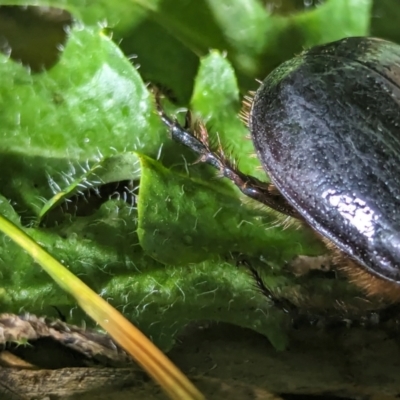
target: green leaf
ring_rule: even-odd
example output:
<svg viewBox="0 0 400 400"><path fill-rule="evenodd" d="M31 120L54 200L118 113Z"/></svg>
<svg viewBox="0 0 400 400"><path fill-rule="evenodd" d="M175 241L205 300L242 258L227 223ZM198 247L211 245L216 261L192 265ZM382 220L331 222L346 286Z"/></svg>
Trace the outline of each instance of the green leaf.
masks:
<svg viewBox="0 0 400 400"><path fill-rule="evenodd" d="M220 141L224 150L234 158L239 160L239 167L242 172L255 176L263 181L269 180L265 173L260 167L260 163L257 158L253 156L254 152L254 148L252 143L249 139L249 132L247 128L239 118L239 111L240 107L239 98L239 89L234 71L228 60L217 51L213 51L208 56L203 58L195 81L195 85L191 103L193 110L199 114L202 121L206 122L210 129L209 133L211 142L217 143Z"/></svg>
<svg viewBox="0 0 400 400"><path fill-rule="evenodd" d="M113 29L116 41L122 40L122 47L127 55L134 55L144 77L167 88L180 103L186 103L190 95L191 83L195 76L199 57L206 55L210 48L226 52L238 75L241 89L246 90L255 88L254 78L263 79L273 68L306 47L339 39L345 36L360 36L368 34L372 0L328 0L314 9L285 16L269 14L258 0L217 1L211 0L188 1L162 0L121 0L117 2L109 0L33 0L29 1L21 0L8 1L2 0L0 4L8 4L50 6L66 9L85 24L96 25L101 21Z"/></svg>
<svg viewBox="0 0 400 400"><path fill-rule="evenodd" d="M0 166L2 173L0 180L3 194L16 202L17 209L28 217L38 214L43 204L42 198L49 198L90 168L100 160L126 150L137 150L156 155L162 140L160 133L160 123L153 110L152 100L138 73L131 65L114 43L97 29L75 27L71 32L64 52L59 63L50 70L32 76L28 70L0 53L0 74L5 77L0 83L0 111L2 139ZM90 58L81 56L90 53Z"/></svg>
<svg viewBox="0 0 400 400"><path fill-rule="evenodd" d="M397 0L381 0L373 2L373 6L371 22L371 32L372 36L378 37L393 41L400 44L400 32L398 28L399 24L400 16L400 11L399 4Z"/></svg>
<svg viewBox="0 0 400 400"><path fill-rule="evenodd" d="M190 262L199 262L232 252L243 253L250 256L264 254L268 261L278 268L298 254L312 255L321 253L324 248L316 239L312 230L285 229L277 223L276 214L270 211L265 212L244 204L239 198L224 191L217 191L214 186L174 173L151 159L142 156L142 175L138 208L139 218L138 232L140 243L145 252L162 263L176 265L184 265Z"/></svg>
<svg viewBox="0 0 400 400"><path fill-rule="evenodd" d="M140 66L139 70L143 79L154 83L164 89L173 100L180 104L187 104L190 98L193 86L193 80L199 65L199 59L197 54L196 54L176 37L166 28L156 22L149 16L138 24L125 31L120 29L120 25L116 26L115 38L122 38L120 45L125 54L132 55L134 63ZM154 43L158 43L160 45L155 49Z"/></svg>
<svg viewBox="0 0 400 400"><path fill-rule="evenodd" d="M137 220L135 210L122 201L109 201L91 216L74 218L55 229L26 229L27 233L52 253L57 255L64 265L68 265L71 271L118 309L166 351L173 345L176 334L192 320L204 319L229 322L256 330L268 336L278 348L283 348L287 342L282 323L286 320L281 312L270 309L271 305L255 287L253 279L244 268L236 268L224 261L216 260L184 267L163 265L143 253L136 234ZM78 324L87 317L77 306L75 300L58 287L46 273L33 264L32 259L1 233L2 240L8 247L0 247L1 282L0 293L0 312L26 312L57 316L54 307L67 317L69 322ZM0 197L0 212L18 222L18 218L6 200ZM270 278L271 284L280 284L282 280Z"/></svg>
<svg viewBox="0 0 400 400"><path fill-rule="evenodd" d="M67 188L59 192L48 201L46 203L40 211L36 224L39 225L43 219L50 211L63 204L70 198L79 194L86 195L81 190L96 189L108 183L126 181L138 181L140 177L140 169L138 157L134 152L126 152L107 158L96 164L84 174L77 179L71 182ZM98 189L96 194L100 196Z"/></svg>
<svg viewBox="0 0 400 400"><path fill-rule="evenodd" d="M124 0L116 2L112 0L25 0L0 0L0 5L34 6L53 7L67 10L76 18L88 25L96 26L101 22L113 25L118 23L122 26L128 25L131 26L136 23L140 22L143 17L143 13L142 8L137 6L136 1Z"/></svg>
<svg viewBox="0 0 400 400"><path fill-rule="evenodd" d="M234 67L242 90L255 89L255 78L262 79L278 65L308 47L325 42L337 40L345 36L362 36L368 34L372 0L328 0L313 10L302 12L287 16L271 15L262 6L258 0L223 1L205 0L185 2L178 2L171 0L145 2L136 0L136 3L149 12L139 25L135 23L131 31L126 24L121 30L117 25L115 30L117 37L124 38L123 47L127 54L136 54L139 65L143 56L145 62L141 73L154 78L154 73L168 59L172 59L167 64L175 65L172 71L166 66L167 73L159 71L157 82L164 85L175 94L181 102L185 100L188 80L192 81L195 76L195 61L182 46L182 42L193 54L199 57L206 55L211 48L227 52L227 56ZM157 51L148 51L149 47L139 45L144 39L146 43L158 43ZM159 40L162 31L164 31L165 44ZM169 39L170 35L179 40L176 44ZM188 67L182 66L182 60L187 60ZM183 76L187 78L180 84ZM141 26L146 27L142 32ZM181 90L182 85L186 91Z"/></svg>

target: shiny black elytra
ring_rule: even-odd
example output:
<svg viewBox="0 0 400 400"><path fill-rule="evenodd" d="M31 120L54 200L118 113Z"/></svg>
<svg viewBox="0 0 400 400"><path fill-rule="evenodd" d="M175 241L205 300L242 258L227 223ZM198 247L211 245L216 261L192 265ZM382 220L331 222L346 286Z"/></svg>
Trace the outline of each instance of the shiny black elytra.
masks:
<svg viewBox="0 0 400 400"><path fill-rule="evenodd" d="M266 184L242 173L232 166L221 151L212 151L206 139L198 139L165 114L158 103L159 114L170 130L174 139L188 146L201 156L201 160L217 168L247 195L283 213L303 220L318 232L341 259L341 263L355 280L371 294L378 294L392 300L400 300L400 45L373 38L352 37L313 48L282 64L267 77L255 94L248 117L248 124L257 154L273 185Z"/></svg>

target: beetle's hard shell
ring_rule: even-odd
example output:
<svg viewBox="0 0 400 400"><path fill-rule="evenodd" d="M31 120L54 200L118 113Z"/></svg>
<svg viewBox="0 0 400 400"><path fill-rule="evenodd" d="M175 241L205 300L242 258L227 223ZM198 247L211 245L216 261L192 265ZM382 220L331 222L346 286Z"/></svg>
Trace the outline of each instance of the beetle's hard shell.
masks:
<svg viewBox="0 0 400 400"><path fill-rule="evenodd" d="M310 225L372 273L400 283L400 46L382 40L369 38L348 38L340 41L317 47L283 64L268 76L256 93L250 114L249 124L254 144L263 166L279 190Z"/></svg>

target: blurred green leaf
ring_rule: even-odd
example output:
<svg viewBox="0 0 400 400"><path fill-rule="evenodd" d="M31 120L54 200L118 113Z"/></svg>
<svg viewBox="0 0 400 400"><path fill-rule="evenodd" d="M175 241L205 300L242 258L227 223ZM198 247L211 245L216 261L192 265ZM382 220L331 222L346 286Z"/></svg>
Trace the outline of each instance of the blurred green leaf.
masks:
<svg viewBox="0 0 400 400"><path fill-rule="evenodd" d="M181 102L187 101L178 88L183 84L187 93L188 80L183 81L180 85L176 85L183 70L186 77L191 73L191 81L194 77L194 62L183 49L173 51L174 44L167 38L172 34L193 53L200 57L206 55L211 48L227 52L227 57L234 67L238 77L241 90L245 91L256 87L255 78L263 79L273 68L307 47L339 39L346 36L360 36L368 34L372 0L328 0L313 10L302 12L287 16L270 15L258 0L238 1L225 1L207 0L183 2L178 3L173 0L162 0L145 3L136 2L148 10L147 19L159 25L145 31L145 38L138 24L130 30L125 25L123 30L116 27L115 31L118 37L124 38L129 37L129 41L124 40L122 46L127 54L135 53L139 64L143 53L146 61L142 73L145 77L149 76L154 77L153 71L161 64L166 63L162 43L156 52L151 52L153 60L149 59L148 50L140 46L140 41L159 43L160 27L165 31L166 48L172 57L171 64L176 68L172 71L160 71L157 81L171 90ZM178 60L188 60L189 69L182 67Z"/></svg>
<svg viewBox="0 0 400 400"><path fill-rule="evenodd" d="M371 32L372 36L380 37L389 40L400 43L400 34L399 27L400 15L400 11L399 2L396 0L375 0L373 3L373 7L371 15Z"/></svg>
<svg viewBox="0 0 400 400"><path fill-rule="evenodd" d="M35 5L51 6L66 9L85 24L96 25L101 21L112 29L125 54L135 56L135 62L141 65L141 73L146 80L150 79L167 88L180 103L187 103L198 63L198 58L207 54L211 48L226 52L237 73L241 89L245 91L255 87L254 78L263 79L272 69L285 60L300 52L303 48L339 39L346 36L360 36L368 34L372 0L328 0L314 9L283 16L270 14L259 0L206 0L178 2L174 0L122 0L117 2L109 0L30 0L0 0L0 4Z"/></svg>
<svg viewBox="0 0 400 400"><path fill-rule="evenodd" d="M77 19L88 25L98 26L100 23L113 25L118 24L121 26L127 25L131 27L141 19L144 15L142 9L139 5L140 1L133 0L124 0L116 2L112 0L0 0L0 5L8 6L12 5L25 7L30 6L53 7L67 10ZM143 4L147 4L144 0Z"/></svg>

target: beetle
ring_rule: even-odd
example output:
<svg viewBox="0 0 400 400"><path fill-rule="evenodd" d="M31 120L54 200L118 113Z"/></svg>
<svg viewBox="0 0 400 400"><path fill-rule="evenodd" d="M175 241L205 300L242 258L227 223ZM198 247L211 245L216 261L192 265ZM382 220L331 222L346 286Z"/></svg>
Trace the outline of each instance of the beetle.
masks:
<svg viewBox="0 0 400 400"><path fill-rule="evenodd" d="M284 214L300 220L313 228L333 253L339 266L350 278L370 295L378 295L390 301L400 301L400 46L377 38L349 37L338 41L314 47L283 63L268 75L247 105L246 120L257 155L272 183L265 183L242 173L227 160L222 151L211 149L206 138L193 135L188 129L166 115L158 102L158 112L174 138L200 155L200 160L216 167L246 195Z"/></svg>

